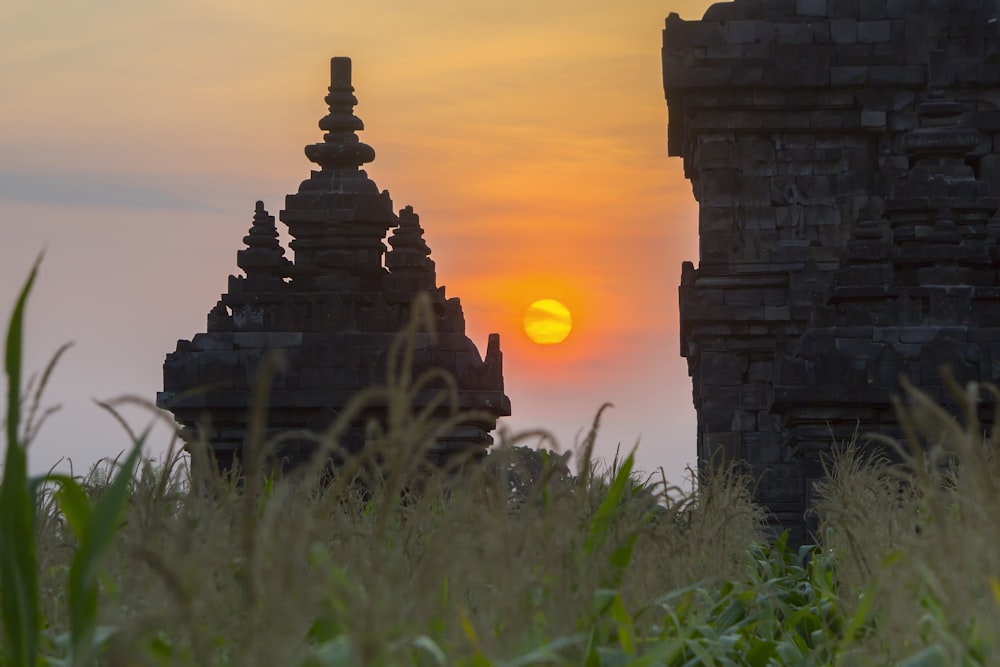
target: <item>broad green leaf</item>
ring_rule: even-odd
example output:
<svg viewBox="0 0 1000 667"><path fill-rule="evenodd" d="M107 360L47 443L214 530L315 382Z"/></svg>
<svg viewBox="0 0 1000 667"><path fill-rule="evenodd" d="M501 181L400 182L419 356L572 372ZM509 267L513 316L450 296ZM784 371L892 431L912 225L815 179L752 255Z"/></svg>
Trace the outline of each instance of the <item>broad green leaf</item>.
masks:
<svg viewBox="0 0 1000 667"><path fill-rule="evenodd" d="M493 667L493 662L481 653L477 652L471 657L470 662L472 667Z"/></svg>
<svg viewBox="0 0 1000 667"><path fill-rule="evenodd" d="M588 635L587 644L585 654L584 667L601 667L601 659L598 653L597 648L600 642L597 633L596 623Z"/></svg>
<svg viewBox="0 0 1000 667"><path fill-rule="evenodd" d="M755 639L751 644L750 650L748 650L744 657L745 661L752 667L766 667L772 656L776 655L777 646L776 642L769 640L763 640Z"/></svg>
<svg viewBox="0 0 1000 667"><path fill-rule="evenodd" d="M78 541L82 540L92 509L92 503L81 485L74 479L65 475L50 474L45 477L45 481L56 482L60 487L55 493L55 498L66 520Z"/></svg>
<svg viewBox="0 0 1000 667"><path fill-rule="evenodd" d="M594 606L598 615L604 615L610 608L618 594L618 590L609 588L599 588L593 593Z"/></svg>
<svg viewBox="0 0 1000 667"><path fill-rule="evenodd" d="M128 503L128 493L135 467L139 460L146 434L142 435L137 441L118 473L90 512L79 546L72 560L69 576L70 632L71 640L71 661L74 666L83 664L92 657L97 648L95 637L98 619L99 591L98 575L101 564L112 543L113 538Z"/></svg>
<svg viewBox="0 0 1000 667"><path fill-rule="evenodd" d="M589 534L585 543L585 550L587 554L592 554L604 543L619 505L624 497L634 463L635 448L622 463L608 489L607 494L590 522Z"/></svg>
<svg viewBox="0 0 1000 667"><path fill-rule="evenodd" d="M35 667L38 649L38 636L41 625L34 536L35 500L28 480L26 450L19 440L24 311L41 259L41 254L36 261L20 293L10 319L6 341L5 366L8 382L8 395L6 416L7 444L0 493L0 550L0 611L11 667Z"/></svg>
<svg viewBox="0 0 1000 667"><path fill-rule="evenodd" d="M674 665L683 655L685 642L683 638L675 637L668 637L657 642L652 646L639 658L632 663L637 667L659 667L663 665Z"/></svg>
<svg viewBox="0 0 1000 667"><path fill-rule="evenodd" d="M712 624L716 626L721 630L726 630L745 619L747 610L746 606L739 598L735 598L727 608L720 614L716 618Z"/></svg>
<svg viewBox="0 0 1000 667"><path fill-rule="evenodd" d="M623 650L629 655L635 655L636 649L636 638L633 620L625 607L622 599L620 595L616 595L610 607L610 615L617 625L617 633L619 642Z"/></svg>

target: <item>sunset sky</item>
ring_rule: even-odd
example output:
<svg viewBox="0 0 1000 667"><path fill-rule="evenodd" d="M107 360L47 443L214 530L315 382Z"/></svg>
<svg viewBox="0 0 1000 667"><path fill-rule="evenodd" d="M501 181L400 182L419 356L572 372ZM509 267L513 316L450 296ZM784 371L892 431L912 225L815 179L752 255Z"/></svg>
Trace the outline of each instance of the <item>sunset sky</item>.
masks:
<svg viewBox="0 0 1000 667"><path fill-rule="evenodd" d="M29 370L40 370L61 342L76 341L52 379L47 400L64 406L43 429L29 456L36 473L69 456L79 473L100 456L113 456L129 445L120 427L91 401L132 393L152 400L161 385L163 356L181 339L205 330L205 315L225 289L259 198L275 216L311 169L302 147L319 140L331 55L351 56L363 139L377 151L366 171L400 208L410 203L420 215L441 285L463 301L469 335L483 353L489 332L499 331L513 416L503 422L511 431L548 428L566 450L584 433L600 404L611 401L597 445L604 458L639 441L638 466L648 471L663 465L671 482L680 482L695 456L695 420L685 362L679 357L677 291L682 260L697 260L697 209L679 159L666 157L666 113L660 67L661 30L668 12L699 19L709 1L513 0L501 3L394 0L367 3L180 0L162 3L7 0L0 7L0 305L6 315L37 253L47 250L27 319ZM521 325L526 307L543 297L561 300L572 313L573 331L562 344L541 346L529 341ZM137 429L150 422L150 414L134 408L125 412ZM169 438L165 428L154 432L150 454L161 452Z"/></svg>

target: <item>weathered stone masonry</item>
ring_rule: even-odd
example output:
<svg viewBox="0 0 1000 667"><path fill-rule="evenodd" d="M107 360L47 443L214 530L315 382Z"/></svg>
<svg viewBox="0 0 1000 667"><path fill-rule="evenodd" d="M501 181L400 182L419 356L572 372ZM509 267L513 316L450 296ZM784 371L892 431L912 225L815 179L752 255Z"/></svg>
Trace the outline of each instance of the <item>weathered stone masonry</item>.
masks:
<svg viewBox="0 0 1000 667"><path fill-rule="evenodd" d="M959 381L996 381L1000 374L1000 221L1000 25L996 0L737 0L712 6L700 22L667 17L663 53L664 83L669 112L669 154L681 157L699 204L700 262L684 264L680 286L681 352L688 360L698 418L698 457L702 462L719 455L748 461L758 479L757 499L770 508L776 527L791 528L793 541L807 539L806 512L815 480L821 476L820 454L856 431L898 432L889 397L900 392L901 375L947 404L939 368L948 363Z"/></svg>

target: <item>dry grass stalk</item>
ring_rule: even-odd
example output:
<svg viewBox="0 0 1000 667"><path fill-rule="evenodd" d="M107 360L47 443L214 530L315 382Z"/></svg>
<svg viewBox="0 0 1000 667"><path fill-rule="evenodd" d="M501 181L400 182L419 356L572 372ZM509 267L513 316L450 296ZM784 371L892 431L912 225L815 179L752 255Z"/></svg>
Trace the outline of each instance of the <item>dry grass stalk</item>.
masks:
<svg viewBox="0 0 1000 667"><path fill-rule="evenodd" d="M1000 540L1000 469L997 454L1000 443L1000 429L986 436L978 416L983 387L973 382L962 389L947 372L945 376L962 417L961 422L920 390L906 386L909 402L896 401L897 413L907 441L903 447L879 437L875 440L894 446L903 463L894 464L850 448L835 456L828 481L821 486L822 500L818 508L824 546L840 555L839 573L845 605L858 607L860 594L873 597L872 618L876 618L864 642L867 654L892 662L913 654L918 648L932 646L957 664L1000 651L1000 552L995 548ZM998 388L986 385L986 392L1000 408ZM993 423L1000 424L1000 412Z"/></svg>

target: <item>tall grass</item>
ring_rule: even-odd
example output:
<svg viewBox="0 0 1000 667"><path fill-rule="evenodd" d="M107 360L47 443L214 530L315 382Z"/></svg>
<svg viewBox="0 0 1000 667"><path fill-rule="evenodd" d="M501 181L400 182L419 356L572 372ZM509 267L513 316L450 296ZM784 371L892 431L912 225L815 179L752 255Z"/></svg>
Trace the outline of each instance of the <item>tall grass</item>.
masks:
<svg viewBox="0 0 1000 667"><path fill-rule="evenodd" d="M681 492L662 477L638 473L631 452L605 467L591 458L603 407L578 451L570 455L523 446L537 440L556 446L546 433L505 436L483 462L468 460L445 472L426 465L426 454L442 431L471 417L456 410L442 423L431 410L413 410L414 397L431 386L442 387L435 406L455 405L453 383L445 376L415 376L409 369L417 332L430 328L424 308L392 350L388 382L359 394L329 432L312 436L322 457L311 469L284 476L267 464L282 439L264 437L268 379L282 361L274 357L261 373L243 478L190 477L190 460L171 449L162 462L140 459L144 436L125 428L133 447L123 461L105 461L85 475L28 476L26 441L46 411L25 407L21 389L23 314L36 270L32 271L11 316L6 347L8 387L6 455L0 492L0 665L293 665L307 667L342 665L715 665L994 664L1000 621L1000 558L995 549L1000 512L995 436L984 440L977 418L978 387L954 390L966 417L963 427L918 391L898 410L912 444L902 450L903 466L853 448L837 452L821 490L819 543L792 554L783 541L764 543L763 511L750 502L750 480L732 466L699 469L693 491ZM334 471L322 464L351 420L373 402L390 406L387 423L368 426L368 447ZM206 456L207 442L190 442L191 457Z"/></svg>
<svg viewBox="0 0 1000 667"><path fill-rule="evenodd" d="M906 403L897 400L896 409L908 441L899 444L877 436L874 440L895 451L902 463L891 463L889 458L851 448L837 454L827 482L821 486L820 531L825 546L839 557L839 574L848 607L868 606L869 625L861 645L866 654L891 663L918 652L926 664L996 664L1000 658L1000 487L1000 429L986 435L978 417L983 392L996 403L998 389L973 383L961 388L945 370L945 377L964 420L960 421L924 393L908 386ZM1000 413L993 422L1000 425Z"/></svg>
<svg viewBox="0 0 1000 667"><path fill-rule="evenodd" d="M138 436L126 460L97 467L85 478L54 474L29 480L25 447L17 436L23 312L34 276L34 269L12 315L7 350L9 388L7 458L2 486L2 664L319 665L352 664L608 664L639 656L662 629L665 591L737 577L754 562L745 545L760 539L761 512L750 504L746 483L731 471L703 472L696 494L679 497L665 482L639 478L631 453L604 470L590 458L600 419L596 419L572 476L564 456L526 449L517 438L500 444L481 465L469 460L456 472L428 468L426 452L451 425L476 416L457 412L443 422L434 416L437 407L456 404L454 382L444 375L415 376L410 372L416 330L432 322L427 304L415 306L419 316L391 350L388 383L359 393L330 431L315 438L319 452L334 455L345 426L372 401L388 405L387 423L369 425L367 447L333 474L321 463L286 480L265 465L280 441L263 438L268 378L281 364L274 358L261 374L242 482L210 477L193 485L186 459L171 457L160 467L139 462L143 436ZM431 386L443 386L432 408L413 411L414 397ZM191 443L194 456L204 455L208 443Z"/></svg>
<svg viewBox="0 0 1000 667"><path fill-rule="evenodd" d="M374 471L395 455L373 442L368 463L358 465L365 483L350 484L342 477L323 485L276 479L259 486L251 504L239 493L178 496L179 503L150 522L128 521L119 532L112 570L120 597L105 622L121 629L115 651L126 657L156 649L162 664L473 664L609 664L603 653L638 654L663 615L658 602L664 591L696 584L708 578L738 577L752 561L745 544L757 538L759 513L721 477L703 477L702 496L674 502L656 486L640 484L631 473L631 455L613 472L596 470L585 488L545 467L520 498L512 497L506 471L519 467L524 451L502 445L483 466L468 466L459 477L430 473L415 465L409 472ZM725 511L709 502L724 495L734 500Z"/></svg>

